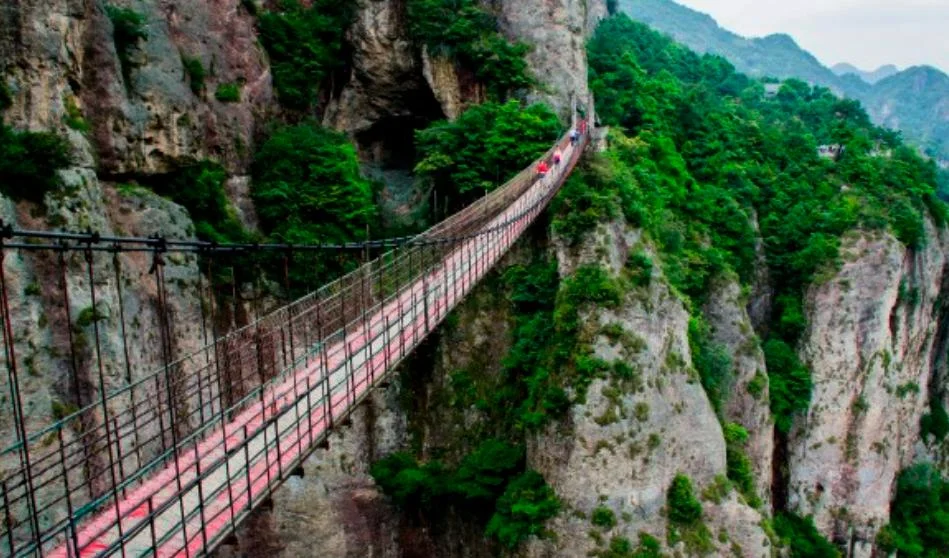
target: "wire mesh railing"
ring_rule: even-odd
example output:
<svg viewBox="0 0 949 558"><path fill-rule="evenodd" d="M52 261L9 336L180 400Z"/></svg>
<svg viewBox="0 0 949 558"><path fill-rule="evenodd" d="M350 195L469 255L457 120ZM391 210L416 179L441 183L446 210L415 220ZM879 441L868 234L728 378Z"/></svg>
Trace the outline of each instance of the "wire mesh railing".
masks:
<svg viewBox="0 0 949 558"><path fill-rule="evenodd" d="M12 470L0 471L0 554L84 556L130 551L189 555L212 547L289 474L338 421L344 420L377 379L392 369L455 306L547 204L578 159L586 134L575 146L567 135L542 157L548 161L558 149L568 157L539 180L533 166L458 213L326 286L233 332L212 339L183 357L173 360L163 253L167 246L152 247L160 349L166 364L109 392L102 380L92 242L85 249L95 343L88 350L99 367L99 386L88 386L77 410L51 424L27 432L19 401L15 344L6 278L0 264L3 331L18 440L0 454L17 461ZM214 296L209 296L208 320L215 321ZM118 297L123 338L128 324Z"/></svg>

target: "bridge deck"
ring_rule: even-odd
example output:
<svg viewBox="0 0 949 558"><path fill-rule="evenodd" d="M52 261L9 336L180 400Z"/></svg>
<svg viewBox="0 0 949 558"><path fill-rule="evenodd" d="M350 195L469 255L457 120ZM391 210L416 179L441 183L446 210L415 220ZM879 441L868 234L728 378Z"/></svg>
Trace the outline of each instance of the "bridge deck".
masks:
<svg viewBox="0 0 949 558"><path fill-rule="evenodd" d="M481 229L486 233L474 235L455 246L432 271L394 294L345 329L339 341L310 349L284 378L253 396L258 399L222 425L209 430L197 443L182 449L141 485L124 492L117 505L107 505L52 552L53 557L113 555L193 556L207 553L236 528L241 520L299 466L308 454L324 440L333 426L346 418L374 386L434 329L506 252L543 209L577 162L582 145L575 147L565 144L563 161Z"/></svg>

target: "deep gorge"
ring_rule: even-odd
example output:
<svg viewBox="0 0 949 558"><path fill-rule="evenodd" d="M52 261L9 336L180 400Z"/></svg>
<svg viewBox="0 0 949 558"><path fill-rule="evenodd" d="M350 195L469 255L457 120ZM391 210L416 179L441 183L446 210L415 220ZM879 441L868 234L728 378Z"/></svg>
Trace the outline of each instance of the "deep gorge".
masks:
<svg viewBox="0 0 949 558"><path fill-rule="evenodd" d="M20 227L208 239L220 242L342 242L411 234L517 173L563 133L578 102L600 125L599 140L543 215L439 330L291 478L215 553L222 556L728 556L938 556L949 533L941 518L949 507L946 277L947 207L935 197L935 169L893 133L873 126L860 105L798 80L786 80L775 97L720 57L697 55L598 0L298 2L159 0L62 0L52 5L28 0L0 8L0 174L0 217ZM230 263L238 271L213 274L199 257L168 260L175 355L199 348L203 309L194 287L209 280L221 309L215 328L221 332L250 323L261 313L354 267L363 256L292 258L284 278L280 259ZM42 281L52 263L28 256L2 262L17 289L40 292L23 303L39 319L16 322L17 348L29 356L30 427L38 428L97 395L90 371L74 386L66 354L52 349L91 323L65 323L59 283ZM129 339L135 367L130 379L120 363L121 339L113 332L104 339L109 387L119 388L160 361L157 311L145 259L130 261L115 280L106 258L95 261L110 309L121 297L138 317ZM88 306L89 281L76 273L68 278L74 319ZM848 149L837 159L820 158L817 146L840 143ZM115 330L116 313L90 319ZM14 440L11 419L1 420L0 433ZM32 165L12 165L24 152Z"/></svg>

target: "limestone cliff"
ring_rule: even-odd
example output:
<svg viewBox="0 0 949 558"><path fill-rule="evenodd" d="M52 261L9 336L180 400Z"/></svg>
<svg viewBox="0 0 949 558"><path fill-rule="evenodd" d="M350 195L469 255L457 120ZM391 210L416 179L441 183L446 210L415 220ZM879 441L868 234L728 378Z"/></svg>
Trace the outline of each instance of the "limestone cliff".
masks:
<svg viewBox="0 0 949 558"><path fill-rule="evenodd" d="M947 272L945 231L927 225L928 244L917 250L908 250L888 234L849 234L842 247L843 267L810 288L807 297L809 324L800 353L813 372L815 389L808 415L791 435L789 459L791 506L814 516L820 529L853 551L853 556L870 556L876 531L888 521L890 501L897 473L927 453L919 434L920 419L927 410L931 385L941 377L945 359L945 307Z"/></svg>

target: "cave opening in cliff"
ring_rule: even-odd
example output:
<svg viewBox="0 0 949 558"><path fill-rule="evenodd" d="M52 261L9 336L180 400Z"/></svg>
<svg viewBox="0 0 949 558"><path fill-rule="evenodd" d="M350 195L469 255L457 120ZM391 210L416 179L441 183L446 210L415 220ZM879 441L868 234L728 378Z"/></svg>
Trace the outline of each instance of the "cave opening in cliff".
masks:
<svg viewBox="0 0 949 558"><path fill-rule="evenodd" d="M422 116L409 115L387 117L378 121L366 131L357 134L356 141L359 147L361 157L365 163L381 170L396 171L411 171L414 167L416 161L415 138L415 131L426 127L433 119Z"/></svg>

